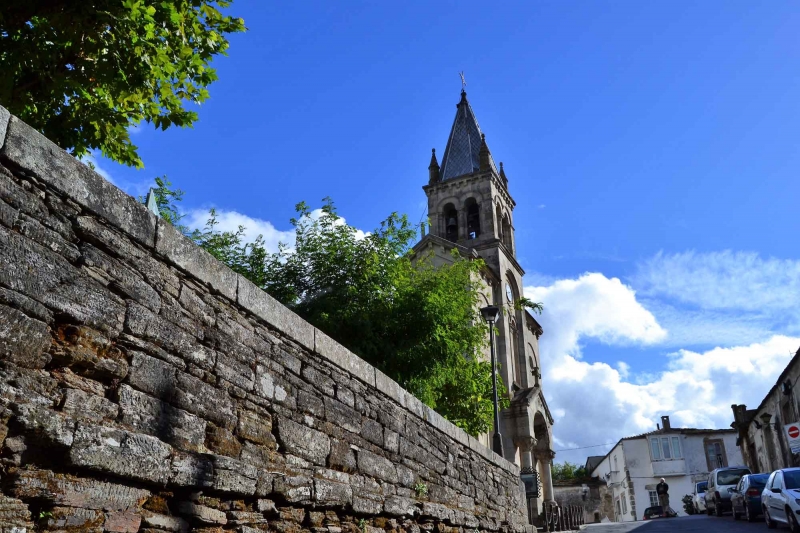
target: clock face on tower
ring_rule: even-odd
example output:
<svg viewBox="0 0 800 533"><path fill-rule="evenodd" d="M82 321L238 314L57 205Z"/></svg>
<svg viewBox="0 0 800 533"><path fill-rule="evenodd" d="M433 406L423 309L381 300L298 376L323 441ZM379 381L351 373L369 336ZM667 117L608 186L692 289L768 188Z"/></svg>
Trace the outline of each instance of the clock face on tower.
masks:
<svg viewBox="0 0 800 533"><path fill-rule="evenodd" d="M506 284L506 293L507 301L509 302L513 302L513 292L509 284Z"/></svg>

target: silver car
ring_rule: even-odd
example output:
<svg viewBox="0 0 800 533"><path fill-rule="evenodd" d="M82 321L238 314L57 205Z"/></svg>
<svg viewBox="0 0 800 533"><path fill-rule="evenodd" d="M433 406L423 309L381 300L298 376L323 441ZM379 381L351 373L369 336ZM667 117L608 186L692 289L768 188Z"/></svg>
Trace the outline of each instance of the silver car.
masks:
<svg viewBox="0 0 800 533"><path fill-rule="evenodd" d="M698 514L702 512L706 512L705 495L708 483L707 481L704 481L695 483L693 495L693 505L695 513Z"/></svg>
<svg viewBox="0 0 800 533"><path fill-rule="evenodd" d="M743 475L752 473L747 467L724 467L713 470L709 475L707 490L705 496L706 512L710 515L722 516L722 512L731 511L732 507L731 502L731 493L728 489L735 488Z"/></svg>
<svg viewBox="0 0 800 533"><path fill-rule="evenodd" d="M793 533L800 533L800 522L797 517L800 513L800 477L800 468L789 468L774 471L770 476L762 493L761 502L767 526L771 529L776 528L778 523L787 524Z"/></svg>

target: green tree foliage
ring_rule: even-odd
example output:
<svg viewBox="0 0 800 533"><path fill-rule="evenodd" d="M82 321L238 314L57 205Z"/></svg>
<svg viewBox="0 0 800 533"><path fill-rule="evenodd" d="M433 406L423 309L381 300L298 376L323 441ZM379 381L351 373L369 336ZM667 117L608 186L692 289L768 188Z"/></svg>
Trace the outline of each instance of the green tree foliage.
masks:
<svg viewBox="0 0 800 533"><path fill-rule="evenodd" d="M179 224L184 215L180 212L176 203L182 201L184 193L181 189L171 189L172 182L168 180L166 175L155 178L156 185L153 189L156 202L161 218L169 222L181 231L186 233L187 229L185 225ZM146 204L147 196L140 196L139 201Z"/></svg>
<svg viewBox="0 0 800 533"><path fill-rule="evenodd" d="M313 213L305 203L297 204L298 216L291 221L296 233L294 248L282 243L276 253L267 253L261 241L242 243L243 227L236 232L218 232L213 211L206 228L193 234L196 242L317 327L384 372L451 421L475 435L488 430L492 425L491 366L479 357L486 345L487 327L478 314L478 273L483 263L454 256L452 265L434 268L428 257L412 257L408 249L418 233L405 217L393 213L372 233L362 236L339 217L332 202L327 198L319 213Z"/></svg>
<svg viewBox="0 0 800 533"><path fill-rule="evenodd" d="M579 465L566 462L560 463L553 463L551 470L551 474L554 481L569 481L577 479L581 479L587 477L587 473L584 466L579 466Z"/></svg>
<svg viewBox="0 0 800 533"><path fill-rule="evenodd" d="M221 232L213 209L205 227L188 234L197 244L266 291L314 325L387 374L431 407L470 434L476 435L491 429L493 416L491 366L480 355L487 348L488 330L478 311L480 260L471 261L454 254L452 265L434 268L428 257L413 257L409 247L418 234L405 217L393 213L373 232L365 236L339 218L332 200L326 199L320 211L314 213L304 202L297 205L297 217L290 220L296 232L294 247L282 243L276 253L268 253L261 237L250 243L243 242L244 228ZM156 191L160 207L171 205L167 198L180 200L181 195L169 194L169 181L161 180ZM162 216L169 221L178 220L173 207L161 210ZM505 392L500 383L501 408L508 405Z"/></svg>
<svg viewBox="0 0 800 533"><path fill-rule="evenodd" d="M695 510L693 500L693 495L687 494L682 497L681 501L683 505L684 510L687 514L691 515L695 514Z"/></svg>
<svg viewBox="0 0 800 533"><path fill-rule="evenodd" d="M228 47L227 34L244 31L243 20L219 12L231 4L231 0L3 0L0 7L0 104L78 157L98 148L105 156L124 164L141 167L143 163L129 136L128 128L144 121L163 129L173 126L191 126L199 117L192 107L209 98L207 88L218 76L210 66L213 57L224 53Z"/></svg>

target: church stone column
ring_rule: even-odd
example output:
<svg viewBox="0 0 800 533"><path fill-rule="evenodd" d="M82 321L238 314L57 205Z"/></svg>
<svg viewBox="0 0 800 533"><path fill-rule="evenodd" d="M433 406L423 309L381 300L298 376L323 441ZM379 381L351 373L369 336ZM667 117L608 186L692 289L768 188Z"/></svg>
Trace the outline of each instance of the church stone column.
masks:
<svg viewBox="0 0 800 533"><path fill-rule="evenodd" d="M551 462L555 456L555 452L548 450L541 453L540 460L542 464L542 472L543 494L545 502L554 502L554 493L551 470Z"/></svg>
<svg viewBox="0 0 800 533"><path fill-rule="evenodd" d="M537 442L535 438L531 436L514 437L514 445L520 450L520 463L521 461L520 475L526 483L526 494L530 493L533 488L532 484L534 480L531 476L536 472L535 459L533 455L533 450ZM526 497L529 523L533 524L535 519L538 515L538 497Z"/></svg>

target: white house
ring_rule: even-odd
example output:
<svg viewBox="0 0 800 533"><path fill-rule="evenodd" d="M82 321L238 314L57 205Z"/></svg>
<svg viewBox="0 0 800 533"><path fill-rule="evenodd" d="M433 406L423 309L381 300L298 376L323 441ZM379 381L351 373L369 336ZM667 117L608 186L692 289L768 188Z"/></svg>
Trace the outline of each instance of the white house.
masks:
<svg viewBox="0 0 800 533"><path fill-rule="evenodd" d="M710 471L721 466L738 466L743 464L742 454L736 444L737 432L731 429L718 430L706 429L672 428L668 416L662 416L662 426L655 431L635 436L622 438L592 471L591 476L605 480L613 495L615 516L616 521L625 522L641 520L645 509L658 504L656 486L662 476L669 485L670 507L681 515L685 514L681 500L684 495L693 493L694 482L706 480Z"/></svg>

